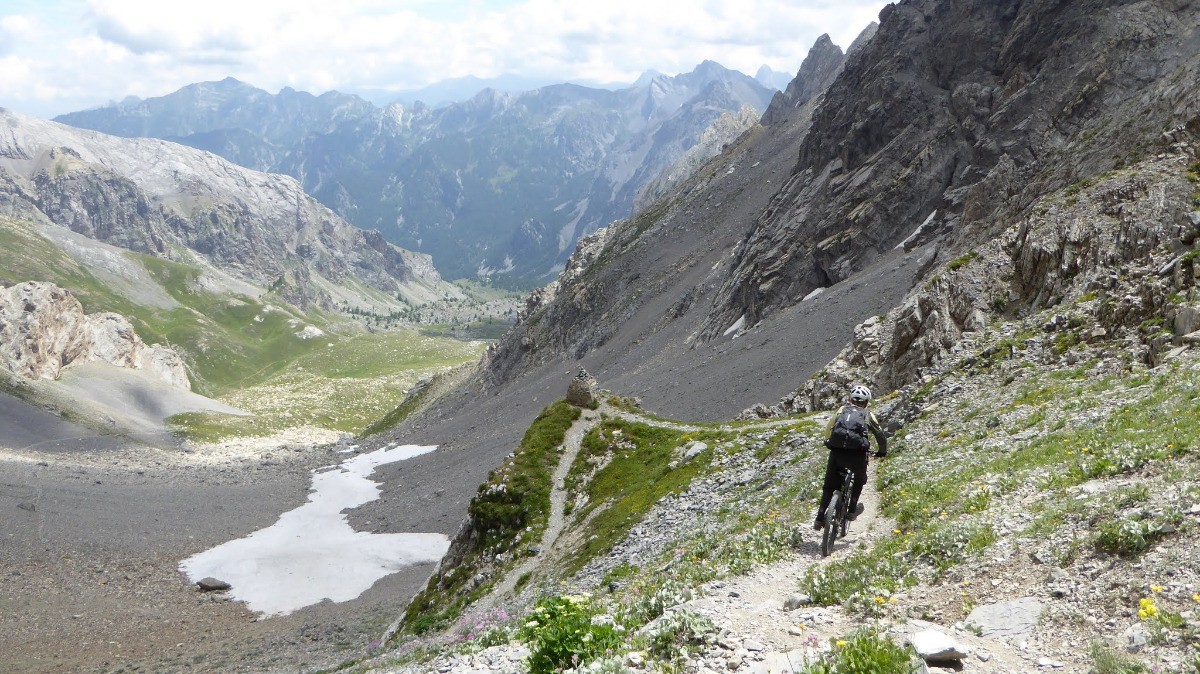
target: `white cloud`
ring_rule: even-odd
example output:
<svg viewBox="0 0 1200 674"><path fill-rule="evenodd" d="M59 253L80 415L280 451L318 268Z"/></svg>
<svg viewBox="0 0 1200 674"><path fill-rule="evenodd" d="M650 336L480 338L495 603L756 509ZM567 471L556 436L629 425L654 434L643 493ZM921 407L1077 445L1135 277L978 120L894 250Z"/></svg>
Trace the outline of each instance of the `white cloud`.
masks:
<svg viewBox="0 0 1200 674"><path fill-rule="evenodd" d="M39 28L54 34L14 43L9 54L21 57L41 81L64 92L56 113L130 96L163 95L189 83L232 76L273 92L285 85L308 91L415 88L443 79L473 75L485 78L510 73L573 81L631 81L647 69L671 74L689 71L706 58L752 75L763 63L778 71L795 72L816 37L826 32L844 49L886 3L876 0L748 0L744 2L612 0L604 3L581 3L558 0L489 1L369 0L334 2L323 0L207 0L202 3L165 3L158 0L45 0L27 5L23 13L0 17L0 28L5 35ZM0 91L0 106L32 100L30 89ZM91 58L60 47L67 43L88 44Z"/></svg>
<svg viewBox="0 0 1200 674"><path fill-rule="evenodd" d="M27 59L14 56L0 57L0 90L11 91L22 89L29 86L33 83L31 62Z"/></svg>

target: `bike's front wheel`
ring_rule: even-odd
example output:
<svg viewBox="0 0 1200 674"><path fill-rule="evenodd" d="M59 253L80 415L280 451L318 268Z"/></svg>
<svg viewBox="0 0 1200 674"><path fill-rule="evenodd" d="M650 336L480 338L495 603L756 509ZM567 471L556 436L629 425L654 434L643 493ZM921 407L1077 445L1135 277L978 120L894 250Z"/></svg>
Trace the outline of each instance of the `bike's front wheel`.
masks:
<svg viewBox="0 0 1200 674"><path fill-rule="evenodd" d="M829 556L833 550L834 544L838 536L838 516L841 494L835 492L826 511L826 517L822 533L822 538L820 548L822 556Z"/></svg>

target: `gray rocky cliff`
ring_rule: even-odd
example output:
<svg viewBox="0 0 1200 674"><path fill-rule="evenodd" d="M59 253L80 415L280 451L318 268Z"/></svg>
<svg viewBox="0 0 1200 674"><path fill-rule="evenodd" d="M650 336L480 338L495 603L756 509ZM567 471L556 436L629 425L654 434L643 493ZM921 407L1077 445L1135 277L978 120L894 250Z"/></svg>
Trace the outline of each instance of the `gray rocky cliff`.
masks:
<svg viewBox="0 0 1200 674"><path fill-rule="evenodd" d="M767 125L776 124L787 118L791 113L828 87L843 67L846 57L841 48L834 44L827 34L820 36L807 55L795 77L788 85L785 90L776 94L762 117L762 123Z"/></svg>
<svg viewBox="0 0 1200 674"><path fill-rule="evenodd" d="M331 307L334 299L315 280L317 276L337 285L354 278L393 296L415 281L435 287L442 281L427 259L391 245L378 234L353 227L304 193L296 179L242 168L211 154L160 140L118 138L0 111L0 212L20 218L57 224L101 241L156 256L175 259L191 254L260 286L275 284L303 306L314 304Z"/></svg>
<svg viewBox="0 0 1200 674"><path fill-rule="evenodd" d="M26 379L57 379L62 371L72 365L98 361L145 372L177 388L190 390L190 381L183 360L173 349L160 345L145 345L126 317L110 312L86 314L78 300L68 291L49 283L27 282L0 290L0 362L9 372Z"/></svg>
<svg viewBox="0 0 1200 674"><path fill-rule="evenodd" d="M1032 262L1009 268L1040 280L999 292L958 282L936 296L914 297L941 265L1006 236L1017 223L1036 217L1042 200L1110 172L1126 170L1191 137L1200 126L1200 63L1196 2L960 3L921 0L892 6L882 14L878 32L854 51L833 83L781 123L753 130L679 188L635 217L609 227L603 243L580 247L580 268L534 296L516 328L490 351L487 380L497 386L541 365L579 360L609 383L627 379L673 413L689 413L668 393L676 380L688 389L695 410L708 399L716 410L735 397L786 385L788 375L802 381L830 361L849 340L855 354L841 370L887 389L916 382L985 318L993 301L1009 302L1014 311L1045 307L1064 272L1043 278L1029 269L1053 267L1057 253L1024 252ZM1140 253L1125 246L1103 256L1111 266ZM729 381L733 390L697 392L695 382ZM1135 236L1121 218L1106 221L1119 238Z"/></svg>
<svg viewBox="0 0 1200 674"><path fill-rule="evenodd" d="M1196 118L1200 103L1196 80L1197 3L1172 0L1133 3L1093 0L1088 2L1018 1L971 3L919 0L885 7L877 34L849 61L816 110L792 176L738 250L736 268L723 285L719 305L704 333L711 338L741 314L752 323L795 303L815 289L838 283L902 243L911 248L936 239L958 249L1000 232L1008 220L1046 192L1143 156L1162 131Z"/></svg>
<svg viewBox="0 0 1200 674"><path fill-rule="evenodd" d="M1048 195L1004 232L943 266L893 310L857 325L850 343L827 367L795 393L784 397L777 406L749 411L748 417L831 408L852 382L865 382L883 391L904 390L903 401L939 372L955 369L987 368L1021 350L1030 358L1063 368L1079 361L1074 348L1080 344L1142 366L1155 366L1186 349L1200 347L1200 272L1196 245L1200 238L1200 160L1200 136L1181 128L1171 132L1172 143L1152 158ZM969 337L995 329L1002 325L1007 334L985 340L1003 345L975 353L965 346Z"/></svg>
<svg viewBox="0 0 1200 674"><path fill-rule="evenodd" d="M722 115L700 134L698 141L678 158L671 166L661 172L658 177L644 185L633 202L633 212L639 212L647 207L655 200L665 195L688 179L706 162L719 154L726 147L734 142L740 136L758 124L760 114L747 104L735 113L727 112Z"/></svg>

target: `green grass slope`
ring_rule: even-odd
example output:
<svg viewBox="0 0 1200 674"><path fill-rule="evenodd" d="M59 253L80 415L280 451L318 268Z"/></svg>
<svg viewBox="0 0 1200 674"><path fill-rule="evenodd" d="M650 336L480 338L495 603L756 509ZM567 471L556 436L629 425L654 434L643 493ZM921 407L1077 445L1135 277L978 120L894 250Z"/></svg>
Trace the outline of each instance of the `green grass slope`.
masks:
<svg viewBox="0 0 1200 674"><path fill-rule="evenodd" d="M307 425L358 434L396 408L419 379L478 358L484 343L418 332L414 329L372 333L345 317L316 310L303 313L271 292L213 278L213 273L194 266L94 244L91 257L103 257L105 268L81 262L88 254L74 256L39 233L36 223L5 217L0 219L0 280L8 285L31 280L50 282L71 290L88 313L112 311L129 317L143 341L171 345L186 361L195 391L252 413L251 417L190 413L173 418L174 429L193 440L215 440L233 435L264 435L290 427Z"/></svg>

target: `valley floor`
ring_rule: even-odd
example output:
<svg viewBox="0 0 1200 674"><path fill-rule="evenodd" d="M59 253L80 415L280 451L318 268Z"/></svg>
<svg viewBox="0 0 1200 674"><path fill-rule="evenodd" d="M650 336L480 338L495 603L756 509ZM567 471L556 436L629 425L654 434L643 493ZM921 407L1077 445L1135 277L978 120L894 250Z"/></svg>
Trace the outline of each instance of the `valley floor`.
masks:
<svg viewBox="0 0 1200 674"><path fill-rule="evenodd" d="M363 652L402 608L406 594L395 589L417 583L429 573L429 565L418 566L386 579L358 600L339 604L327 602L288 615L265 619L219 593L203 594L178 569L181 559L273 523L279 514L306 502L313 468L333 462L333 450L293 442L263 453L261 446L205 457L152 448L115 445L89 449L62 443L52 451L0 447L0 502L6 515L0 522L0 568L4 568L0 604L0 647L6 672L46 674L76 672L297 672L328 666Z"/></svg>

